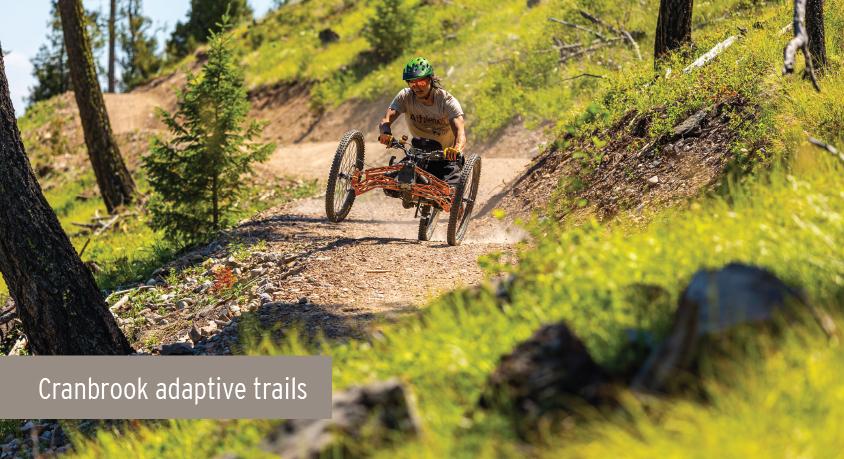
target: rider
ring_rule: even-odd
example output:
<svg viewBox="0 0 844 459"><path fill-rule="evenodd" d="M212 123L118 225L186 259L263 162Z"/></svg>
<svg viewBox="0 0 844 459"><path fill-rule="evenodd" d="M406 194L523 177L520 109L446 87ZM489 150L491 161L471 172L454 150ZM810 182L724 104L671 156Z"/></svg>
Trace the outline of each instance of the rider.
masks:
<svg viewBox="0 0 844 459"><path fill-rule="evenodd" d="M409 61L405 66L403 72L403 79L409 86L400 91L391 103L379 125L379 142L388 146L392 139L391 125L401 113L405 113L407 123L413 136L412 145L417 148L444 151L445 161L431 161L426 168L430 173L452 185L458 183L460 170L458 160L466 143L463 111L459 102L441 86L440 79L433 73L433 68L425 58L418 57Z"/></svg>

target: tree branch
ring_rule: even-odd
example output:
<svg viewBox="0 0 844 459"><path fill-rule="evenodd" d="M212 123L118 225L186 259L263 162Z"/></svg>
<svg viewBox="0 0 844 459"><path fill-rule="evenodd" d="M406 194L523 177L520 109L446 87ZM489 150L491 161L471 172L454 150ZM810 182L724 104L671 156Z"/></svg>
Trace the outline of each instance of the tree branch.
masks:
<svg viewBox="0 0 844 459"><path fill-rule="evenodd" d="M575 76L562 79L561 81L565 81L572 80L583 77L590 77L595 78L602 79L606 78L602 75L600 75L588 73L583 73Z"/></svg>
<svg viewBox="0 0 844 459"><path fill-rule="evenodd" d="M601 19L583 10L579 10L579 14L586 19L600 26L602 26L611 32L623 37L633 49L639 61L643 60L638 45L629 32L624 29L617 28L607 23Z"/></svg>
<svg viewBox="0 0 844 459"><path fill-rule="evenodd" d="M554 22L579 30L590 33L594 35L603 41L606 41L607 39L604 35L597 31L587 27L581 26L581 25L558 19L553 17L549 17L548 20Z"/></svg>

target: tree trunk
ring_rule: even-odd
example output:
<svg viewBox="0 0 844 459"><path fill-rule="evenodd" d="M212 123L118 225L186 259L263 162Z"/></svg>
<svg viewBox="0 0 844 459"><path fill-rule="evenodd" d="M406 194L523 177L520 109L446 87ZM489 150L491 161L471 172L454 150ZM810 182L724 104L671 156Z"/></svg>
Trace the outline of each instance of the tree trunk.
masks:
<svg viewBox="0 0 844 459"><path fill-rule="evenodd" d="M825 37L823 16L824 4L824 0L808 0L806 4L806 14L805 18L808 37L808 43L814 69L816 72L822 71L826 65L826 58Z"/></svg>
<svg viewBox="0 0 844 459"><path fill-rule="evenodd" d="M58 0L72 84L81 120L88 152L106 208L111 214L119 205L131 203L135 190L135 185L115 142L94 65L90 44L84 27L81 0Z"/></svg>
<svg viewBox="0 0 844 459"><path fill-rule="evenodd" d="M0 269L14 301L32 352L41 355L69 354L74 355L108 354L117 355L132 353L132 349L109 311L92 275L80 259L47 202L33 173L22 143L13 112L2 56L0 59Z"/></svg>
<svg viewBox="0 0 844 459"><path fill-rule="evenodd" d="M691 19L693 7L693 0L661 0L655 38L654 56L657 61L669 52L678 48L687 43L691 42Z"/></svg>
<svg viewBox="0 0 844 459"><path fill-rule="evenodd" d="M108 66L108 93L115 93L115 45L116 39L115 32L116 10L116 0L110 0L110 12L108 24L109 43Z"/></svg>

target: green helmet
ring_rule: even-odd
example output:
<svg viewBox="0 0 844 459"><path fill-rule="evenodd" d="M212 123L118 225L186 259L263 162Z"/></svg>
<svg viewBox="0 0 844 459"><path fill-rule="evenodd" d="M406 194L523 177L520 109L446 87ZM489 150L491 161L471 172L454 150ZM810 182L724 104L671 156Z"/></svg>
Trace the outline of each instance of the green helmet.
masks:
<svg viewBox="0 0 844 459"><path fill-rule="evenodd" d="M433 74L433 68L428 61L428 60L422 57L418 57L409 61L405 66L403 72L403 80L407 81L432 76Z"/></svg>

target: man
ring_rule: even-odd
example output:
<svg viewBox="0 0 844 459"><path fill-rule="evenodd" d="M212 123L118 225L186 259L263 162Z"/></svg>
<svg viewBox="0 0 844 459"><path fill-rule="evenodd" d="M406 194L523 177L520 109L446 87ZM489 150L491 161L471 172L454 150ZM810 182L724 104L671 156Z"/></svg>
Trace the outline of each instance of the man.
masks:
<svg viewBox="0 0 844 459"><path fill-rule="evenodd" d="M460 171L458 160L466 144L464 121L464 114L459 102L441 86L439 78L434 75L433 68L425 58L417 57L406 63L403 72L403 79L408 84L408 88L402 89L393 100L379 126L379 142L388 146L392 139L391 125L403 112L413 137L412 143L414 147L430 150L443 150L447 161L438 161L429 163L427 171L453 185L458 182Z"/></svg>

